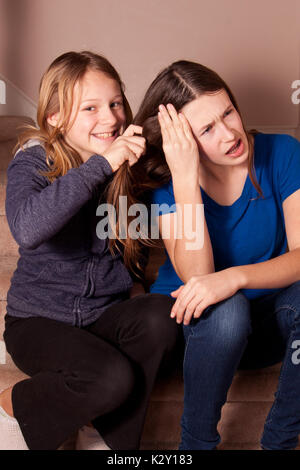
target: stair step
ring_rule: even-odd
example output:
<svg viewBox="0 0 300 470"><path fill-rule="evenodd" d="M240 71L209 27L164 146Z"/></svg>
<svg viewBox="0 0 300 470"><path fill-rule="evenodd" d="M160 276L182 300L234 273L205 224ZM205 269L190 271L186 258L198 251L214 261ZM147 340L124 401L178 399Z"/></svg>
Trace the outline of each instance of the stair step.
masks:
<svg viewBox="0 0 300 470"><path fill-rule="evenodd" d="M1 140L0 151L0 170L2 171L6 171L9 164L13 157L13 148L15 147L15 143L16 143L14 140L10 140L5 142L5 148L2 148L3 143ZM0 118L1 120L1 115Z"/></svg>
<svg viewBox="0 0 300 470"><path fill-rule="evenodd" d="M18 256L18 246L11 233L8 225L6 216L4 215L0 215L0 256L14 256L12 257Z"/></svg>
<svg viewBox="0 0 300 470"><path fill-rule="evenodd" d="M34 121L30 118L26 116L4 116L0 116L0 169L5 170L13 157L14 152L14 148L17 142L17 139L20 133L22 133L24 129L24 125L30 124L31 125L35 125Z"/></svg>
<svg viewBox="0 0 300 470"><path fill-rule="evenodd" d="M13 370L2 370L2 365L0 365L1 376L0 381L0 391L13 386L17 383L23 380L28 378L28 376L26 375L18 369L16 368Z"/></svg>
<svg viewBox="0 0 300 470"><path fill-rule="evenodd" d="M2 170L0 172L0 215L5 215L5 206L6 188L6 184L7 180L6 171Z"/></svg>
<svg viewBox="0 0 300 470"><path fill-rule="evenodd" d="M248 443L222 443L218 446L217 450L261 450L259 442L255 442L251 443L247 442ZM143 442L142 440L141 446L141 450L177 450L179 442L173 442L163 443L159 442L153 443Z"/></svg>
<svg viewBox="0 0 300 470"><path fill-rule="evenodd" d="M262 433L265 420L273 402L227 402L222 409L222 417L219 426L219 432L222 438L222 443L231 442L245 443L250 442L259 442ZM148 409L146 423L143 435L143 441L144 445L152 445L157 442L161 443L164 446L169 443L178 443L180 439L180 420L183 409L183 404L176 401L162 402L151 402ZM163 415L164 419L160 419Z"/></svg>
<svg viewBox="0 0 300 470"><path fill-rule="evenodd" d="M6 190L5 186L1 185L0 186L0 216L4 216L5 214L5 194Z"/></svg>
<svg viewBox="0 0 300 470"><path fill-rule="evenodd" d="M281 364L266 368L248 371L238 371L235 375L231 386L228 393L227 400L230 402L240 401L245 402L249 401L250 402L266 402L273 401L276 390L278 385L278 381Z"/></svg>
<svg viewBox="0 0 300 470"><path fill-rule="evenodd" d="M6 187L7 179L7 170L0 170L0 186Z"/></svg>
<svg viewBox="0 0 300 470"><path fill-rule="evenodd" d="M0 172L0 256L18 256L18 246L11 233L8 224L5 212L6 185L7 178L6 171L2 170Z"/></svg>
<svg viewBox="0 0 300 470"><path fill-rule="evenodd" d="M14 256L0 256L0 301L6 301L7 296L7 292L10 286L10 281L14 271L16 268L18 260L18 257Z"/></svg>
<svg viewBox="0 0 300 470"><path fill-rule="evenodd" d="M275 364L277 365L262 369L254 370L238 370L235 375L231 386L229 390L227 399L230 401L272 401L277 387L279 373L281 364ZM182 379L180 372L176 375L160 379L153 390L152 397L152 401L167 401L171 400L176 401L181 401L184 392Z"/></svg>
<svg viewBox="0 0 300 470"><path fill-rule="evenodd" d="M4 324L4 317L6 313L6 305L7 305L6 301L1 300L0 303L0 340L4 339L3 338Z"/></svg>
<svg viewBox="0 0 300 470"><path fill-rule="evenodd" d="M256 450L260 449L260 441L263 431L265 421L273 402L228 402L223 406L221 419L218 428L221 438L221 442L217 449L223 450L228 449L238 450L237 449L245 450L248 449ZM142 438L142 449L177 449L180 439L180 420L183 408L178 402L152 402L151 400L147 415L146 423ZM300 443L297 448L300 449ZM160 419L163 415L164 419Z"/></svg>

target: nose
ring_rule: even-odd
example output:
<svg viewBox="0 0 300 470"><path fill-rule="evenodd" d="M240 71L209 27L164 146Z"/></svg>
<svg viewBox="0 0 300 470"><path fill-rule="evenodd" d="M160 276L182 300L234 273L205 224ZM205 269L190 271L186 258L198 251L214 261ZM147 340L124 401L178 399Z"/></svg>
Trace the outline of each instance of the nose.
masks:
<svg viewBox="0 0 300 470"><path fill-rule="evenodd" d="M220 126L221 134L222 138L226 143L227 141L229 142L235 139L235 135L232 129L225 124L227 123L221 123Z"/></svg>
<svg viewBox="0 0 300 470"><path fill-rule="evenodd" d="M115 113L114 114L114 110L109 107L104 107L106 108L102 108L99 113L99 121L103 124L115 125L118 121L118 119Z"/></svg>

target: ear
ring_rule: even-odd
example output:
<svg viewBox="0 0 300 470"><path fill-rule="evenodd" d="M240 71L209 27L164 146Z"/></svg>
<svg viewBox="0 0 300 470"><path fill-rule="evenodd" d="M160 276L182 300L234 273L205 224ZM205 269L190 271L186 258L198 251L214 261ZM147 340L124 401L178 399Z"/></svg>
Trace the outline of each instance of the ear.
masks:
<svg viewBox="0 0 300 470"><path fill-rule="evenodd" d="M54 127L57 127L59 122L59 118L60 118L59 112L55 113L54 113L48 116L47 119L48 124L49 124Z"/></svg>

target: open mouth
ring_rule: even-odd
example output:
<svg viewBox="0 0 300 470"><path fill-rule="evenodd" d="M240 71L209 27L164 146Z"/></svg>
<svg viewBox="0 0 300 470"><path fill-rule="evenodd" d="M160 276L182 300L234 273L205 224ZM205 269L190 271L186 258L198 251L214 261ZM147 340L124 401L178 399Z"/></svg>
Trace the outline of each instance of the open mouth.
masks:
<svg viewBox="0 0 300 470"><path fill-rule="evenodd" d="M97 133L91 134L95 137L99 139L104 140L114 138L118 136L119 134L119 130L115 130L110 132Z"/></svg>
<svg viewBox="0 0 300 470"><path fill-rule="evenodd" d="M240 147L242 142L241 139L237 139L239 140L226 152L226 155L232 154L236 152L237 152Z"/></svg>

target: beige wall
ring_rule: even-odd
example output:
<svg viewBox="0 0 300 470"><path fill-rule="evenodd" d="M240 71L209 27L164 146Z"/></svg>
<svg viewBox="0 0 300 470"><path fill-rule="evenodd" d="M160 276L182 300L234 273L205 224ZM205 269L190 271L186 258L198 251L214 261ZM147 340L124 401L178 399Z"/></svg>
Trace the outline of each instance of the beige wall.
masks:
<svg viewBox="0 0 300 470"><path fill-rule="evenodd" d="M267 126L271 128L290 129L299 127L299 107L291 103L291 83L300 77L300 1L294 0L126 0L0 0L0 74L12 83L31 100L36 101L38 84L42 72L56 56L68 50L91 49L107 56L120 72L127 89L127 95L135 112L145 90L158 71L172 61L182 58L198 61L216 70L231 86L240 104L247 125Z"/></svg>

